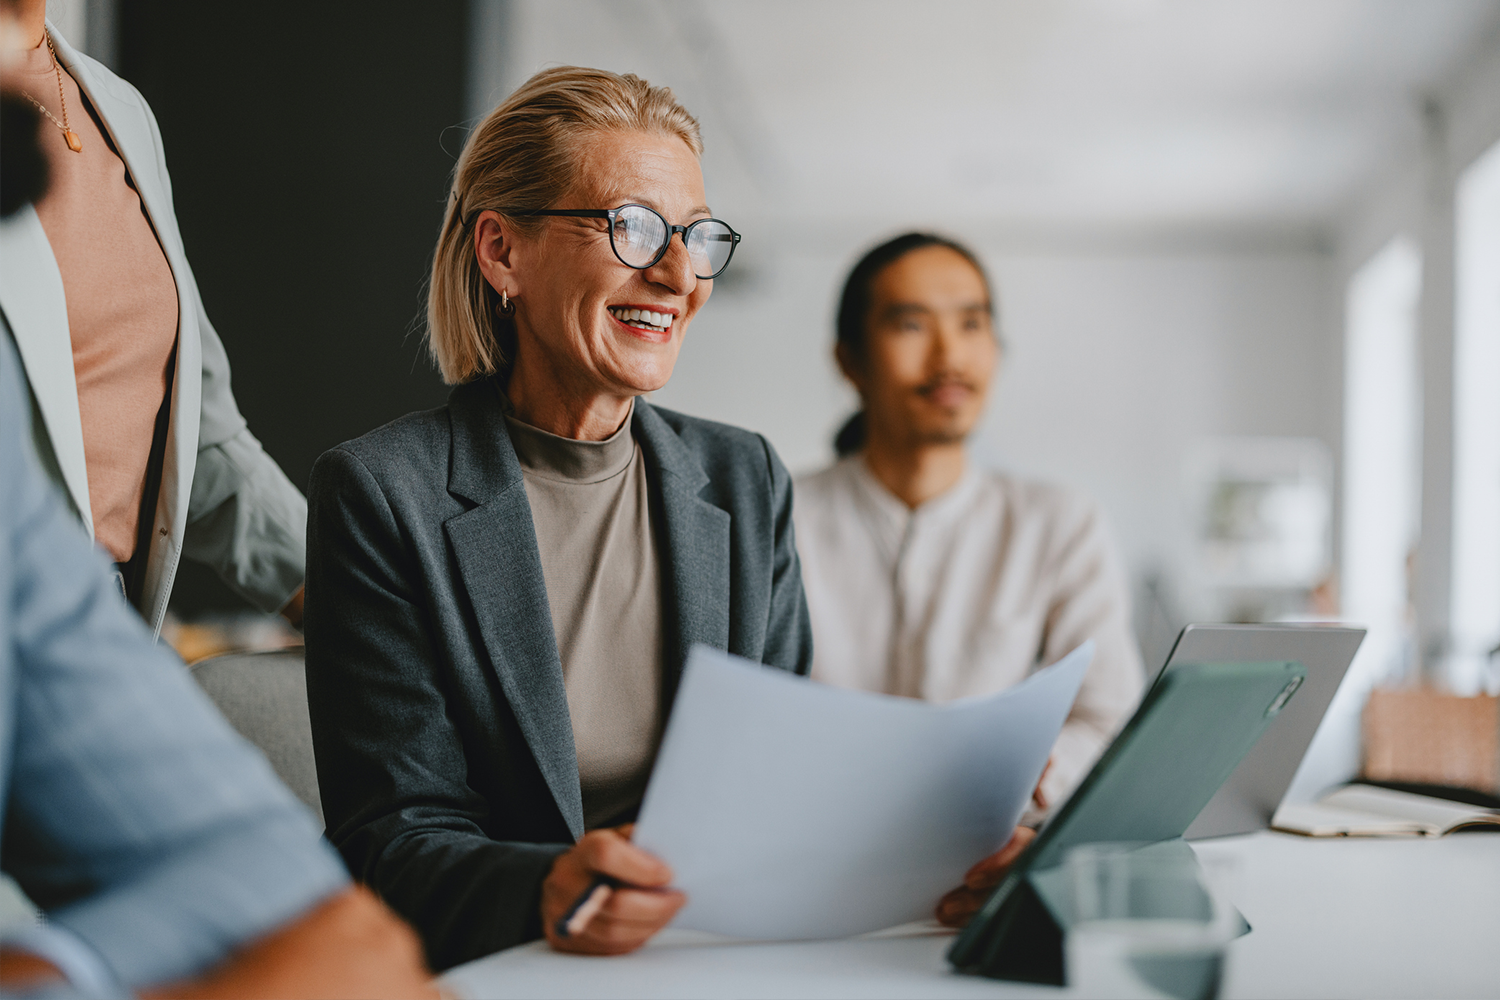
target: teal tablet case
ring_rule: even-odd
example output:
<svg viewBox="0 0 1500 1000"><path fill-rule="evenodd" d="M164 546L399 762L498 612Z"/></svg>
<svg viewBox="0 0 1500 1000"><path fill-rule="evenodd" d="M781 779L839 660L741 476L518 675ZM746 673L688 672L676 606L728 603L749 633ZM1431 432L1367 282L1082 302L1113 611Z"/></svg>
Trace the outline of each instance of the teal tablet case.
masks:
<svg viewBox="0 0 1500 1000"><path fill-rule="evenodd" d="M1180 664L1163 675L1147 694L1137 712L1077 789L1045 826L949 950L948 959L958 970L1002 979L1064 985L1063 940L1070 908L1062 864L1067 851L1077 845L1096 842L1165 843L1179 838L1247 754L1305 678L1305 668L1296 662ZM1181 841L1156 849L1192 853Z"/></svg>

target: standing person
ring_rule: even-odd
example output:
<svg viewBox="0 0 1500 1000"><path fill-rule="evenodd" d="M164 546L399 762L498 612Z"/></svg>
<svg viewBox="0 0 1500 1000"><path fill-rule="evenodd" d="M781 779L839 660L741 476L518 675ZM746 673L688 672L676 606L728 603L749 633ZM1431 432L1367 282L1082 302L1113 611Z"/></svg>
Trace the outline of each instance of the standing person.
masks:
<svg viewBox="0 0 1500 1000"><path fill-rule="evenodd" d="M279 610L294 624L300 624L305 557L305 501L245 425L230 389L228 358L203 309L173 213L170 180L155 119L139 92L97 62L72 48L45 18L45 0L22 0L8 5L25 48L7 69L7 85L43 114L43 148L51 179L46 195L0 224L0 309L18 347L36 407L35 438L45 469L66 495L74 512L116 565L119 586L154 631L160 631L179 560L184 555L212 566L233 589L265 611Z"/></svg>
<svg viewBox="0 0 1500 1000"><path fill-rule="evenodd" d="M318 772L329 836L356 874L418 928L438 969L543 935L570 952L623 953L641 945L683 905L666 865L630 843L628 826L639 806L689 647L700 642L792 673L806 674L813 652L792 527L791 477L760 435L657 408L640 397L667 384L687 332L740 238L706 206L698 124L665 87L599 70L560 66L534 75L472 131L458 162L430 282L428 343L452 392L447 406L402 418L322 455L310 484L307 672ZM598 874L625 882L579 934L558 935L556 923Z"/></svg>
<svg viewBox="0 0 1500 1000"><path fill-rule="evenodd" d="M1095 658L1056 746L1038 800L1058 802L1080 779L1134 708L1145 679L1131 628L1125 580L1096 505L1068 490L973 468L964 444L980 418L1001 355L991 289L976 255L953 241L915 232L875 247L855 266L846 283L838 312L836 359L858 391L864 407L838 435L839 462L796 483L795 520L815 641L813 678L833 685L942 702L1001 691L1090 638L1096 642ZM961 919L974 899L950 899L948 917Z"/></svg>
<svg viewBox="0 0 1500 1000"><path fill-rule="evenodd" d="M33 448L31 402L8 326L0 316L0 819L5 833L0 868L39 904L47 920L6 927L0 934L0 995L108 997L143 989L145 996L226 997L435 996L414 935L366 889L352 887L337 857L320 839L313 817L276 779L263 756L236 735L171 654L157 646L142 622L112 594L115 584L60 492L44 477ZM15 3L0 1L0 219L10 218L46 191L47 163L37 141L42 118L11 91L9 70L16 53Z"/></svg>

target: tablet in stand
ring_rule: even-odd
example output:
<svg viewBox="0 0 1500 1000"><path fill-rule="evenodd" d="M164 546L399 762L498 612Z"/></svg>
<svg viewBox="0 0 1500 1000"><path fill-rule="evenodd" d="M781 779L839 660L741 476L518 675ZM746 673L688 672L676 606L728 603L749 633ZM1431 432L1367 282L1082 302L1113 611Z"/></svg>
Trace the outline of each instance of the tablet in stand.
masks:
<svg viewBox="0 0 1500 1000"><path fill-rule="evenodd" d="M1064 985L1063 942L1071 910L1063 863L1067 851L1080 844L1102 842L1161 844L1157 851L1193 853L1180 838L1306 678L1304 666L1295 662L1191 664L1175 666L1154 685L1131 720L1079 786L1044 827L949 950L947 959L960 971L1009 980Z"/></svg>

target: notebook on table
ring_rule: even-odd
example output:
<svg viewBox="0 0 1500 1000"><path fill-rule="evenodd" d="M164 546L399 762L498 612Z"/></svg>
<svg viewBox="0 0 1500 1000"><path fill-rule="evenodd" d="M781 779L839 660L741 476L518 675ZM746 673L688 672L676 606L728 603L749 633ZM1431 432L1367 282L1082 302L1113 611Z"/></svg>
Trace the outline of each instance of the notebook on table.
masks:
<svg viewBox="0 0 1500 1000"><path fill-rule="evenodd" d="M1272 821L1272 829L1314 837L1363 837L1440 836L1460 830L1491 828L1500 833L1500 810L1488 809L1456 802L1361 784L1352 784L1336 790L1315 803L1282 805Z"/></svg>

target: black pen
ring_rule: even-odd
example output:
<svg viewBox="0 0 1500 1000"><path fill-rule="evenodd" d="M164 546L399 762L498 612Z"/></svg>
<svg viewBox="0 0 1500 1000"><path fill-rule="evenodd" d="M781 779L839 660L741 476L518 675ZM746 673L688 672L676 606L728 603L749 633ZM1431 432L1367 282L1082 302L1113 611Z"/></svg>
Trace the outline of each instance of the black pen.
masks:
<svg viewBox="0 0 1500 1000"><path fill-rule="evenodd" d="M620 880L600 873L594 878L589 886L555 925L555 934L561 938L567 938L582 933L593 918L608 900L611 893L623 884Z"/></svg>

